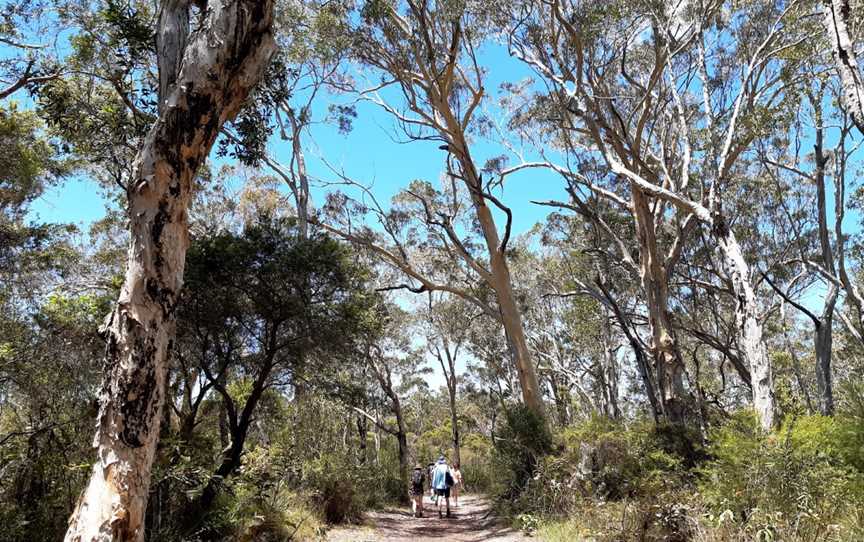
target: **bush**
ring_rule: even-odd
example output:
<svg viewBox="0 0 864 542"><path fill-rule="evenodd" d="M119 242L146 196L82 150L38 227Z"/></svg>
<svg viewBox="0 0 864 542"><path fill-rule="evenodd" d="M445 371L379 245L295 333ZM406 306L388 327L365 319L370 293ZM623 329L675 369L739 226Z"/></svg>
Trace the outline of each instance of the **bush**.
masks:
<svg viewBox="0 0 864 542"><path fill-rule="evenodd" d="M704 453L692 444L695 440L694 435L679 427L656 425L652 422L642 420L629 424L600 417L595 417L580 425L570 428L563 433L562 438L566 462L575 467L573 484L582 496L608 500L653 496L662 491L682 485L688 476L685 468Z"/></svg>
<svg viewBox="0 0 864 542"><path fill-rule="evenodd" d="M506 480L499 479L499 483L503 481L502 495L509 498L515 497L526 487L542 457L552 451L553 447L552 435L546 425L544 418L523 405L516 405L505 410L505 422L495 442L496 450L496 460L500 473L506 475Z"/></svg>
<svg viewBox="0 0 864 542"><path fill-rule="evenodd" d="M708 452L713 459L700 469L700 491L708 508L708 521L722 531L759 539L826 539L830 532L846 529L847 533L858 529L857 520L840 527L864 501L861 472L848 463L848 452L843 445L844 423L836 419L819 416L808 416L787 421L777 432L766 434L761 431L754 416L750 412L737 415L728 423L712 431Z"/></svg>

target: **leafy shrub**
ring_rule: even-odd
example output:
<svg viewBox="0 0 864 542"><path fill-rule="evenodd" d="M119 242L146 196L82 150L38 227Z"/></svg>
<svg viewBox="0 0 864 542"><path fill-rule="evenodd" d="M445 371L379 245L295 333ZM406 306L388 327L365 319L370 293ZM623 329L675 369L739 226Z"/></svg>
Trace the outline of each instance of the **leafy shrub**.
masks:
<svg viewBox="0 0 864 542"><path fill-rule="evenodd" d="M680 485L686 476L686 466L702 453L692 443L696 439L682 428L658 425L648 421L639 421L628 424L601 417L594 417L582 424L568 429L562 435L566 463L573 466L574 479L572 484L583 496L611 500L654 495L666 489Z"/></svg>
<svg viewBox="0 0 864 542"><path fill-rule="evenodd" d="M736 415L732 420L712 432L708 451L713 459L700 469L701 477L699 489L709 510L708 517L725 531L742 533L755 539L824 539L850 512L864 502L861 472L848 463L843 443L844 423L836 419L819 416L808 416L787 421L777 432L766 434L761 431L754 416L749 412ZM858 528L849 524L848 529Z"/></svg>
<svg viewBox="0 0 864 542"><path fill-rule="evenodd" d="M500 473L507 476L503 493L506 497L514 497L526 487L529 481L533 477L535 468L542 457L553 450L553 439L542 417L523 405L509 407L505 412L505 422L495 443L497 463Z"/></svg>

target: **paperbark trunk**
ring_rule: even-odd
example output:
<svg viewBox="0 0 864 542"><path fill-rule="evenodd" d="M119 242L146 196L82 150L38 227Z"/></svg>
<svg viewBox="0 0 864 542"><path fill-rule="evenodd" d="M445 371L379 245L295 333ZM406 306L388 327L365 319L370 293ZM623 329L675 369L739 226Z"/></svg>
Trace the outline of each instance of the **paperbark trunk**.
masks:
<svg viewBox="0 0 864 542"><path fill-rule="evenodd" d="M739 346L749 366L753 399L753 405L763 429L768 430L775 425L775 401L772 369L763 335L763 327L759 319L755 293L749 279L749 267L734 234L726 225L722 217L715 217L714 234L723 253L725 266L733 284L736 300L735 314Z"/></svg>
<svg viewBox="0 0 864 542"><path fill-rule="evenodd" d="M851 117L858 129L864 134L864 77L858 65L854 47L848 28L851 11L849 0L824 0L823 4L825 12L823 21L832 47L832 55L839 75L842 90L841 101L845 110Z"/></svg>
<svg viewBox="0 0 864 542"><path fill-rule="evenodd" d="M191 197L193 177L209 153L222 125L236 114L261 75L274 48L271 26L273 4L271 0L211 0L201 27L190 35L185 50L159 52L182 58L169 89L159 89L166 102L160 104L160 115L147 135L133 165L133 176L127 193L131 236L124 284L117 303L106 324L105 372L100 397L100 409L94 443L98 453L88 484L71 517L65 541L140 541L144 539L144 520L150 481L150 473L159 432L167 367L165 355L174 333L175 307L181 289L188 238L187 208ZM167 38L160 28L160 47ZM187 43L184 36L172 43Z"/></svg>

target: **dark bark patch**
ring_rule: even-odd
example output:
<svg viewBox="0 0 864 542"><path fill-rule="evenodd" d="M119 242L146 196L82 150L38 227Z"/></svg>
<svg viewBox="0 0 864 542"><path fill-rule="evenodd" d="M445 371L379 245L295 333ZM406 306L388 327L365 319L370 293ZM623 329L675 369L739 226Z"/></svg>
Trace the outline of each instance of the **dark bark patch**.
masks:
<svg viewBox="0 0 864 542"><path fill-rule="evenodd" d="M170 220L168 208L168 200L163 198L159 203L158 210L154 218L151 230L151 237L156 249L156 256L154 263L157 269L162 266L162 255L161 257L162 245L161 236L166 225Z"/></svg>
<svg viewBox="0 0 864 542"><path fill-rule="evenodd" d="M146 289L149 296L154 300L158 301L161 297L160 293L160 289L157 282L155 278L149 277L146 282Z"/></svg>
<svg viewBox="0 0 864 542"><path fill-rule="evenodd" d="M135 341L132 351L131 367L127 371L123 371L118 376L114 399L120 404L120 412L122 420L122 429L120 433L120 439L126 445L133 448L142 447L151 428L150 424L156 419L156 402L154 396L156 392L156 349L154 337L139 337ZM153 321L152 326L158 325Z"/></svg>
<svg viewBox="0 0 864 542"><path fill-rule="evenodd" d="M728 225L724 216L720 213L715 213L712 217L713 221L712 232L715 237L719 239L726 239L730 232Z"/></svg>

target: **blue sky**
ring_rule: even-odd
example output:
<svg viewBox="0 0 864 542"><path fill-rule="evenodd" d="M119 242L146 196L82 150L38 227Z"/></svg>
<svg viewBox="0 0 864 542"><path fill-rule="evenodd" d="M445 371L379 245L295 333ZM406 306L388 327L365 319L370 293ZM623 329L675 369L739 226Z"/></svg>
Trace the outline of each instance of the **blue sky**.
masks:
<svg viewBox="0 0 864 542"><path fill-rule="evenodd" d="M322 157L356 180L373 186L373 191L380 202L387 203L394 194L414 179L422 179L437 183L445 156L436 142L424 141L401 143L393 140L402 138L389 114L369 102L359 104L353 131L347 135L340 134L334 125L322 124L313 125L311 138L306 138L306 159L312 178L333 179L333 175L318 157ZM80 174L49 190L31 206L30 217L36 221L74 223L85 227L104 216L106 203L109 199L96 182ZM551 209L531 204L530 200L567 199L563 181L557 175L541 170L530 169L512 175L504 188L502 200L512 208L514 216L514 234L524 233L547 216ZM502 45L486 45L480 54L480 61L488 70L485 87L491 97L487 102L493 115L501 112L494 110L499 87L502 82L517 82L532 75L529 69L517 60L510 57ZM472 143L472 153L479 166L491 157L507 153L499 143L477 138ZM331 96L325 93L319 96L314 117L323 120L329 103L349 101L349 96ZM290 159L289 146L274 134L270 147L273 156L284 164ZM805 304L818 308L822 291L818 289L805 296ZM851 211L847 216L847 231L857 232L860 216ZM313 190L313 203L321 205L324 189ZM211 164L216 172L221 161L216 159L214 152ZM526 148L526 159L537 159L535 155ZM499 226L503 226L503 217L498 213Z"/></svg>
<svg viewBox="0 0 864 542"><path fill-rule="evenodd" d="M354 179L374 186L373 191L381 203L386 203L400 189L416 178L436 183L442 170L445 153L438 149L438 143L427 141L400 143L401 136L389 114L374 104L363 102L358 105L358 115L351 133L343 135L331 124L320 123L312 126L312 138L306 137L307 166L312 177L335 180L335 176L322 161L322 157ZM31 206L30 216L37 221L74 223L85 226L105 215L106 195L96 182L84 175L79 175L48 191ZM549 208L531 204L529 200L548 199L566 199L564 184L559 176L542 170L526 170L510 176L503 193L503 201L512 207L514 218L514 234L525 232L549 213ZM480 57L489 70L485 87L493 97L486 102L493 108L500 84L505 81L515 82L530 75L529 70L518 61L510 57L503 46L487 46ZM473 141L472 152L479 166L488 158L507 153L502 146L483 139ZM348 96L332 96L325 93L319 96L315 109L316 120L325 118L328 104L348 101ZM290 158L289 144L280 140L275 133L270 142L270 152L278 160L286 164ZM321 204L325 189L313 190L314 203ZM218 166L221 162L212 152L211 165ZM514 156L510 164L519 162ZM527 159L537 158L528 154Z"/></svg>
<svg viewBox="0 0 864 542"><path fill-rule="evenodd" d="M335 180L335 176L323 162L322 157L357 181L373 185L373 194L385 205L393 195L414 179L424 179L436 184L444 165L445 153L438 148L439 143L427 141L401 143L396 140L405 139L398 131L390 115L375 104L365 102L358 104L358 117L350 134L342 135L332 124L320 123L314 125L305 140L307 165L312 178ZM30 206L30 219L41 222L75 223L85 230L90 224L104 216L107 204L112 198L97 182L81 173L50 189ZM509 176L501 198L513 210L513 235L526 232L548 215L550 208L531 204L530 200L567 199L563 181L557 174L531 168ZM532 74L521 62L510 57L503 46L487 46L480 58L489 71L484 87L490 95L487 106L494 109L500 83L516 82ZM471 150L479 167L489 158L507 153L500 144L483 139L474 139ZM290 158L290 143L281 141L277 131L271 139L270 152L275 159L286 164ZM325 93L318 96L314 114L315 120L324 119L329 103L348 101L348 96L332 96ZM429 385L437 389L445 384L437 363L430 358L429 362L433 372L428 379ZM324 192L331 189L313 188L313 203L320 205L324 199ZM226 161L216 158L214 151L211 155L211 166L214 172ZM463 371L468 360L464 354L457 361L458 371ZM522 150L527 160L538 159L527 148ZM504 217L499 212L496 218L503 229ZM518 158L511 157L511 165L518 163Z"/></svg>

